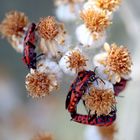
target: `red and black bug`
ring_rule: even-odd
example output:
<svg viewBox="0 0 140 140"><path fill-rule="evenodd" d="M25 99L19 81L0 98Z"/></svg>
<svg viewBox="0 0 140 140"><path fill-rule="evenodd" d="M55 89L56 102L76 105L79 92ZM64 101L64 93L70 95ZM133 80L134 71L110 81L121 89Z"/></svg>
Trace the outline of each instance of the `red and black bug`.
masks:
<svg viewBox="0 0 140 140"><path fill-rule="evenodd" d="M66 99L66 110L67 108L69 112L75 112L76 107L82 96L86 91L88 86L98 79L101 79L98 77L96 77L96 75L94 71L83 71L79 72L77 77L70 87L70 89Z"/></svg>
<svg viewBox="0 0 140 140"><path fill-rule="evenodd" d="M37 56L37 53L35 51L36 47L35 46L35 40L36 42L35 33L36 27L35 23L32 23L29 27L26 33L24 40L24 45L23 58L22 58L24 62L28 67L29 68L36 69L37 58L41 56L43 54L41 54Z"/></svg>
<svg viewBox="0 0 140 140"><path fill-rule="evenodd" d="M128 81L124 79L120 79L122 80L118 83L114 84L114 88L115 96L118 96L120 93L121 92L125 89Z"/></svg>
<svg viewBox="0 0 140 140"><path fill-rule="evenodd" d="M75 109L77 104L81 98L84 93L86 92L87 88L90 84L98 79L100 79L98 76L97 78L94 70L94 72L92 71L81 71L80 73L79 71L77 78L75 80L72 84L70 88L69 92L67 96L66 103L66 110L67 108L69 112L73 112Z"/></svg>
<svg viewBox="0 0 140 140"><path fill-rule="evenodd" d="M116 119L116 108L115 110L110 112L109 115L105 115L97 116L96 114L90 115L84 115L78 114L75 112L76 113L71 113L72 121L74 121L78 123L89 125L102 126L108 126L112 124Z"/></svg>
<svg viewBox="0 0 140 140"><path fill-rule="evenodd" d="M27 32L25 34L24 41L24 45L25 45L29 42L33 44L35 44L35 36L36 24L35 23L31 23L28 28Z"/></svg>
<svg viewBox="0 0 140 140"><path fill-rule="evenodd" d="M70 113L73 121L84 124L94 125L99 126L106 126L110 125L115 121L116 117L116 108L112 111L111 111L109 115L105 115L97 116L96 114L92 115L90 114L90 110L88 111L88 115L82 115L77 113L77 105L82 97L86 92L91 84L95 81L96 81L98 85L98 79L100 79L104 84L104 81L98 77L96 76L95 71L83 71L79 72L77 77L73 83L72 84L70 88L69 92L67 96L66 103L66 108Z"/></svg>

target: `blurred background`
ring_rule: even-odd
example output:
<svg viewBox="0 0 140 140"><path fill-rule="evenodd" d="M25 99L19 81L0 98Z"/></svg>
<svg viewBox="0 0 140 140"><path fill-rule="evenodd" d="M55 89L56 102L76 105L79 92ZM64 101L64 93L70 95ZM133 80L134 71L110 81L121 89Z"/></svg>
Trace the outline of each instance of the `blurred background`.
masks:
<svg viewBox="0 0 140 140"><path fill-rule="evenodd" d="M64 105L66 96L69 88L70 83L66 78L63 82L63 87L58 92L53 94L49 96L44 99L33 99L27 96L27 92L25 88L25 77L28 72L22 61L22 56L15 51L5 39L0 39L0 140L30 140L32 136L38 132L49 132L53 134L56 140L86 140L85 136L86 130L86 126L74 123L70 121L70 117L66 110ZM118 132L116 135L116 140L139 140L140 134L140 120L139 122L140 114L140 71L140 41L139 37L140 33L140 7L140 0L122 0L123 2L119 10L115 14L113 19L113 23L110 29L109 28L108 39L109 44L114 42L128 46L132 56L133 60L133 64L132 79L129 83L126 90L122 94L125 98L118 98L118 117L117 121L118 127ZM50 15L55 15L55 8L53 4L53 0L27 0L29 1L21 0L0 0L0 21L5 17L5 13L11 10L16 10L24 12L28 16L31 21L38 21L42 17ZM97 140L94 137L93 135L93 140Z"/></svg>

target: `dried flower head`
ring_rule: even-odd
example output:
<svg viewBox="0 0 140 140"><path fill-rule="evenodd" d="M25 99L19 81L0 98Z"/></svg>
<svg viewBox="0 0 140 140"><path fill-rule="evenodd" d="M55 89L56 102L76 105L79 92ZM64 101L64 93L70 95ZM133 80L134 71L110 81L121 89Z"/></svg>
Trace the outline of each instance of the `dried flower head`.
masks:
<svg viewBox="0 0 140 140"><path fill-rule="evenodd" d="M7 13L5 18L0 25L0 32L1 32L3 36L8 37L8 38L13 36L14 35L18 37L21 37L24 31L24 27L26 27L29 21L28 22L28 17L22 12L14 11L9 12Z"/></svg>
<svg viewBox="0 0 140 140"><path fill-rule="evenodd" d="M80 15L86 26L91 32L95 32L99 33L105 31L105 30L111 23L108 16L107 15L104 11L100 12L97 11L92 9L87 9L89 10L83 10L80 14Z"/></svg>
<svg viewBox="0 0 140 140"><path fill-rule="evenodd" d="M37 29L39 34L42 38L44 40L42 45L41 43L42 48L41 49L46 52L48 52L49 51L52 56L56 58L59 58L60 55L59 52L62 53L58 50L58 46L64 46L65 41L65 37L66 31L65 33L64 25L60 23L57 22L54 17L48 16L49 17L42 18L39 23Z"/></svg>
<svg viewBox="0 0 140 140"><path fill-rule="evenodd" d="M116 103L115 97L112 90L108 89L102 89L92 88L89 93L91 94L87 95L84 95L83 98L85 102L86 107L94 113L96 113L98 116L103 115L108 115L111 111L113 106L114 107Z"/></svg>
<svg viewBox="0 0 140 140"><path fill-rule="evenodd" d="M104 10L111 11L115 11L118 6L120 5L121 1L122 0L97 0L96 3L97 7L98 7Z"/></svg>
<svg viewBox="0 0 140 140"><path fill-rule="evenodd" d="M67 60L68 58L67 63L70 65L68 66L71 70L74 69L77 73L79 70L83 70L86 65L86 63L88 59L82 54L81 53L81 52L77 50L73 50L70 55L67 56Z"/></svg>
<svg viewBox="0 0 140 140"><path fill-rule="evenodd" d="M108 140L113 140L114 138L114 136L117 131L116 125L114 124L111 125L107 127L99 127L98 129L102 137Z"/></svg>
<svg viewBox="0 0 140 140"><path fill-rule="evenodd" d="M29 95L33 97L33 98L36 97L42 97L48 94L58 87L58 82L57 82L55 74L51 73L47 73L47 74L44 72L39 72L33 71L35 72L29 73L26 77L26 88L29 92Z"/></svg>
<svg viewBox="0 0 140 140"><path fill-rule="evenodd" d="M131 71L132 59L131 61L130 53L129 53L127 48L122 46L120 46L120 47L115 44L113 44L110 46L107 44L105 44L105 48L108 53L107 58L105 64L109 69L116 73L120 75L128 75Z"/></svg>
<svg viewBox="0 0 140 140"><path fill-rule="evenodd" d="M51 134L45 133L41 133L37 135L32 138L32 140L53 140L53 136Z"/></svg>
<svg viewBox="0 0 140 140"><path fill-rule="evenodd" d="M60 26L56 21L54 17L50 16L43 18L40 19L39 25L38 23L38 28L37 28L40 35L40 36L46 40L52 40L58 35L59 31L59 26Z"/></svg>

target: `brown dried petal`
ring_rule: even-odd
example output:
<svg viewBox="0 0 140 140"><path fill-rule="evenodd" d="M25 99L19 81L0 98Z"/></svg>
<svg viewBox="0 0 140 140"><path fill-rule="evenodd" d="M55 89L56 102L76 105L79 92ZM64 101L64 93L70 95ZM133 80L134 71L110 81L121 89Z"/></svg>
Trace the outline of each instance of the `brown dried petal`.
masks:
<svg viewBox="0 0 140 140"><path fill-rule="evenodd" d="M48 94L53 90L57 88L58 84L56 78L56 76L55 75L50 73L51 74L42 73L38 72L34 72L34 73L31 74L31 73L26 76L26 87L29 92L29 95L33 97L42 97Z"/></svg>
<svg viewBox="0 0 140 140"><path fill-rule="evenodd" d="M52 40L58 35L59 31L59 25L56 21L54 17L48 16L49 17L41 18L39 22L38 26L37 30L38 28L38 34L39 32L40 36L46 40Z"/></svg>
<svg viewBox="0 0 140 140"><path fill-rule="evenodd" d="M129 54L128 49L122 46L118 47L116 44L112 44L111 46L110 53L109 51L108 56L106 62L107 67L109 67L109 69L116 73L120 75L126 75L130 73L131 71L132 60L130 56L130 52Z"/></svg>
<svg viewBox="0 0 140 140"><path fill-rule="evenodd" d="M96 32L100 33L98 32L103 32L111 23L108 17L104 11L102 12L98 12L92 9L88 9L90 10L85 10L80 13L80 15L86 26L91 32Z"/></svg>
<svg viewBox="0 0 140 140"><path fill-rule="evenodd" d="M113 94L113 91L108 89L96 89L94 88L90 91L90 95L84 95L83 100L84 98L85 103L87 108L91 110L92 112L97 113L98 116L103 115L108 115L111 111L113 106L115 106L116 102L115 98Z"/></svg>
<svg viewBox="0 0 140 140"><path fill-rule="evenodd" d="M14 11L10 11L12 12L8 12L6 15L5 19L1 22L0 27L0 31L2 35L9 38L10 37L13 35L18 36L16 37L21 37L21 35L22 35L24 31L23 28L26 27L29 21L28 22L28 17L22 12Z"/></svg>

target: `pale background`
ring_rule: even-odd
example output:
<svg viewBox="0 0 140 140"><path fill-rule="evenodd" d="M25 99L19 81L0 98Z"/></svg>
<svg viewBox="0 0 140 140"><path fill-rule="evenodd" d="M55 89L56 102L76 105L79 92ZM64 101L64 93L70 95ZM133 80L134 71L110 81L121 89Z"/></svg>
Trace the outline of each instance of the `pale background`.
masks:
<svg viewBox="0 0 140 140"><path fill-rule="evenodd" d="M67 112L64 107L64 104L70 83L66 77L65 83L60 91L50 96L43 100L34 100L29 97L27 97L27 93L25 89L24 82L25 77L28 71L21 61L21 55L17 53L13 49L4 39L0 39L0 140L29 140L36 132L40 131L51 132L54 136L56 140L84 140L84 134L85 126L70 122L70 118ZM120 140L140 140L140 120L139 122L140 114L140 53L140 42L139 38L140 32L140 0L127 0L123 2L123 3L118 12L116 12L113 21L113 26L109 29L108 40L110 44L114 42L128 46L133 58L133 65L132 80L123 94L126 97L117 99L119 103L118 110L118 123L120 127L118 137L115 139ZM17 10L25 12L29 17L30 21L38 21L40 17L51 15L55 15L55 10L52 0L27 0L0 0L0 20L4 19L3 18L5 13L10 10Z"/></svg>

